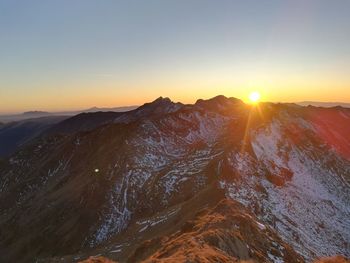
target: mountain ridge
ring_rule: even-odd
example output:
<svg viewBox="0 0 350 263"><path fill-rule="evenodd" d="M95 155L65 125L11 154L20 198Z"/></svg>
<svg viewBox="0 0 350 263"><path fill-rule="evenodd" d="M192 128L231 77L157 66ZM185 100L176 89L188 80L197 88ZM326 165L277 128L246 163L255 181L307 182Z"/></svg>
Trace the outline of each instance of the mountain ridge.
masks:
<svg viewBox="0 0 350 263"><path fill-rule="evenodd" d="M51 134L20 150L0 166L0 227L0 250L4 262L15 259L19 263L35 258L40 262L75 261L99 254L121 262L166 262L178 257L184 262L188 255L194 261L201 256L203 261L222 258L228 262L248 259L267 262L309 262L318 257L340 254L348 257L349 235L348 229L349 207L350 163L348 135L350 111L342 108L325 109L301 107L285 104L262 103L257 106L247 105L238 100L220 96L211 100L199 101L192 105L177 104L163 98L126 113L101 126L66 134ZM251 236L255 230L258 236L261 242Z"/></svg>
<svg viewBox="0 0 350 263"><path fill-rule="evenodd" d="M303 101L301 102L297 102L298 105L305 106L325 107L339 107L350 108L350 103L340 102L326 102L308 101Z"/></svg>

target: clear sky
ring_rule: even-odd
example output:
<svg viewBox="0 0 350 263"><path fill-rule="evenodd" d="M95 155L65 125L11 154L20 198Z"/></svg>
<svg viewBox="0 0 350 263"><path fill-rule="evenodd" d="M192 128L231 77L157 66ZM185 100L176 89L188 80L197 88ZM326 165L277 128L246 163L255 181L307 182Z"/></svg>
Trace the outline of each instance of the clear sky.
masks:
<svg viewBox="0 0 350 263"><path fill-rule="evenodd" d="M193 102L198 98L206 98L221 94L245 99L248 93L254 90L261 91L263 101L300 101L305 100L350 102L350 0L258 0L254 1L214 0L93 0L64 0L56 1L44 0L38 1L0 0L0 112L14 112L28 110L54 110L77 109L94 106L107 107L139 104L165 95L176 101Z"/></svg>

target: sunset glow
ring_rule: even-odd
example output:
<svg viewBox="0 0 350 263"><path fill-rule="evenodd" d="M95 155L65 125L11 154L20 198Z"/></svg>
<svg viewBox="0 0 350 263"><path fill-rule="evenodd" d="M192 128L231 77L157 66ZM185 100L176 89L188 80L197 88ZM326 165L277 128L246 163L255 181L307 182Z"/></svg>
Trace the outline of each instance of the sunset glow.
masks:
<svg viewBox="0 0 350 263"><path fill-rule="evenodd" d="M260 93L256 91L252 92L251 92L249 96L250 103L254 104L258 103L261 97Z"/></svg>
<svg viewBox="0 0 350 263"><path fill-rule="evenodd" d="M0 16L0 27L2 38L0 42L0 113L20 112L34 110L50 111L75 110L93 107L110 107L140 105L161 96L185 103L194 103L198 98L207 99L219 94L247 101L251 89L259 86L264 101L277 102L321 101L328 102L350 102L350 31L349 0L335 3L326 1L272 1L268 4L263 1L207 1L191 0L187 3L153 0L135 4L117 1L110 1L96 5L89 1L64 1L50 5L39 2L32 3L30 8L10 0L7 5L0 3L0 8L6 15Z"/></svg>

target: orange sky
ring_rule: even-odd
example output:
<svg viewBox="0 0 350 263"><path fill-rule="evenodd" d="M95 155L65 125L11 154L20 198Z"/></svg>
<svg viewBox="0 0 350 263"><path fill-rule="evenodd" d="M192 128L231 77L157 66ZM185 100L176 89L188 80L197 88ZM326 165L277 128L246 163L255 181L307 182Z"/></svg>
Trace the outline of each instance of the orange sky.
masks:
<svg viewBox="0 0 350 263"><path fill-rule="evenodd" d="M5 15L0 16L0 113L19 112L31 110L57 111L89 108L93 106L102 107L111 107L143 104L161 96L186 103L193 103L199 98L208 98L218 95L232 96L245 100L251 91L260 91L263 101L282 102L314 101L333 102L350 102L350 15L350 1L303 0L239 1L219 1L203 0L169 1L156 0L142 1L136 5L125 1L94 2L89 0L63 1L56 2L37 2L29 4L19 4L15 1L0 2L0 9Z"/></svg>
<svg viewBox="0 0 350 263"><path fill-rule="evenodd" d="M27 92L23 89L8 89L0 95L4 99L0 106L0 112L17 112L31 110L57 111L89 108L93 106L104 107L111 107L133 105L139 105L151 101L160 96L169 97L173 100L185 103L193 103L199 98L209 98L221 94L230 97L236 97L246 101L250 92L259 90L263 101L282 102L297 102L309 100L316 101L350 102L350 80L348 76L330 76L326 73L314 76L299 75L295 76L286 74L274 76L273 73L264 76L240 72L238 76L228 74L224 72L215 72L211 74L205 72L189 76L185 74L180 74L175 77L170 75L163 74L161 78L157 79L150 77L137 81L121 80L112 76L107 76L90 82L77 80L65 83L59 82L50 88L36 87Z"/></svg>

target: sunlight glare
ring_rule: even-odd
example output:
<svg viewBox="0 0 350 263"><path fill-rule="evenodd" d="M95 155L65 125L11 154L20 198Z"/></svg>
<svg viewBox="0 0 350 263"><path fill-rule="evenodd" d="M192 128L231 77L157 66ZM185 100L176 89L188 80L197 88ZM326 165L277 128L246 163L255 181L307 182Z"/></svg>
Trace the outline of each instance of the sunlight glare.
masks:
<svg viewBox="0 0 350 263"><path fill-rule="evenodd" d="M252 91L249 95L249 98L250 102L254 104L258 103L261 97L259 92L255 91L253 93Z"/></svg>

